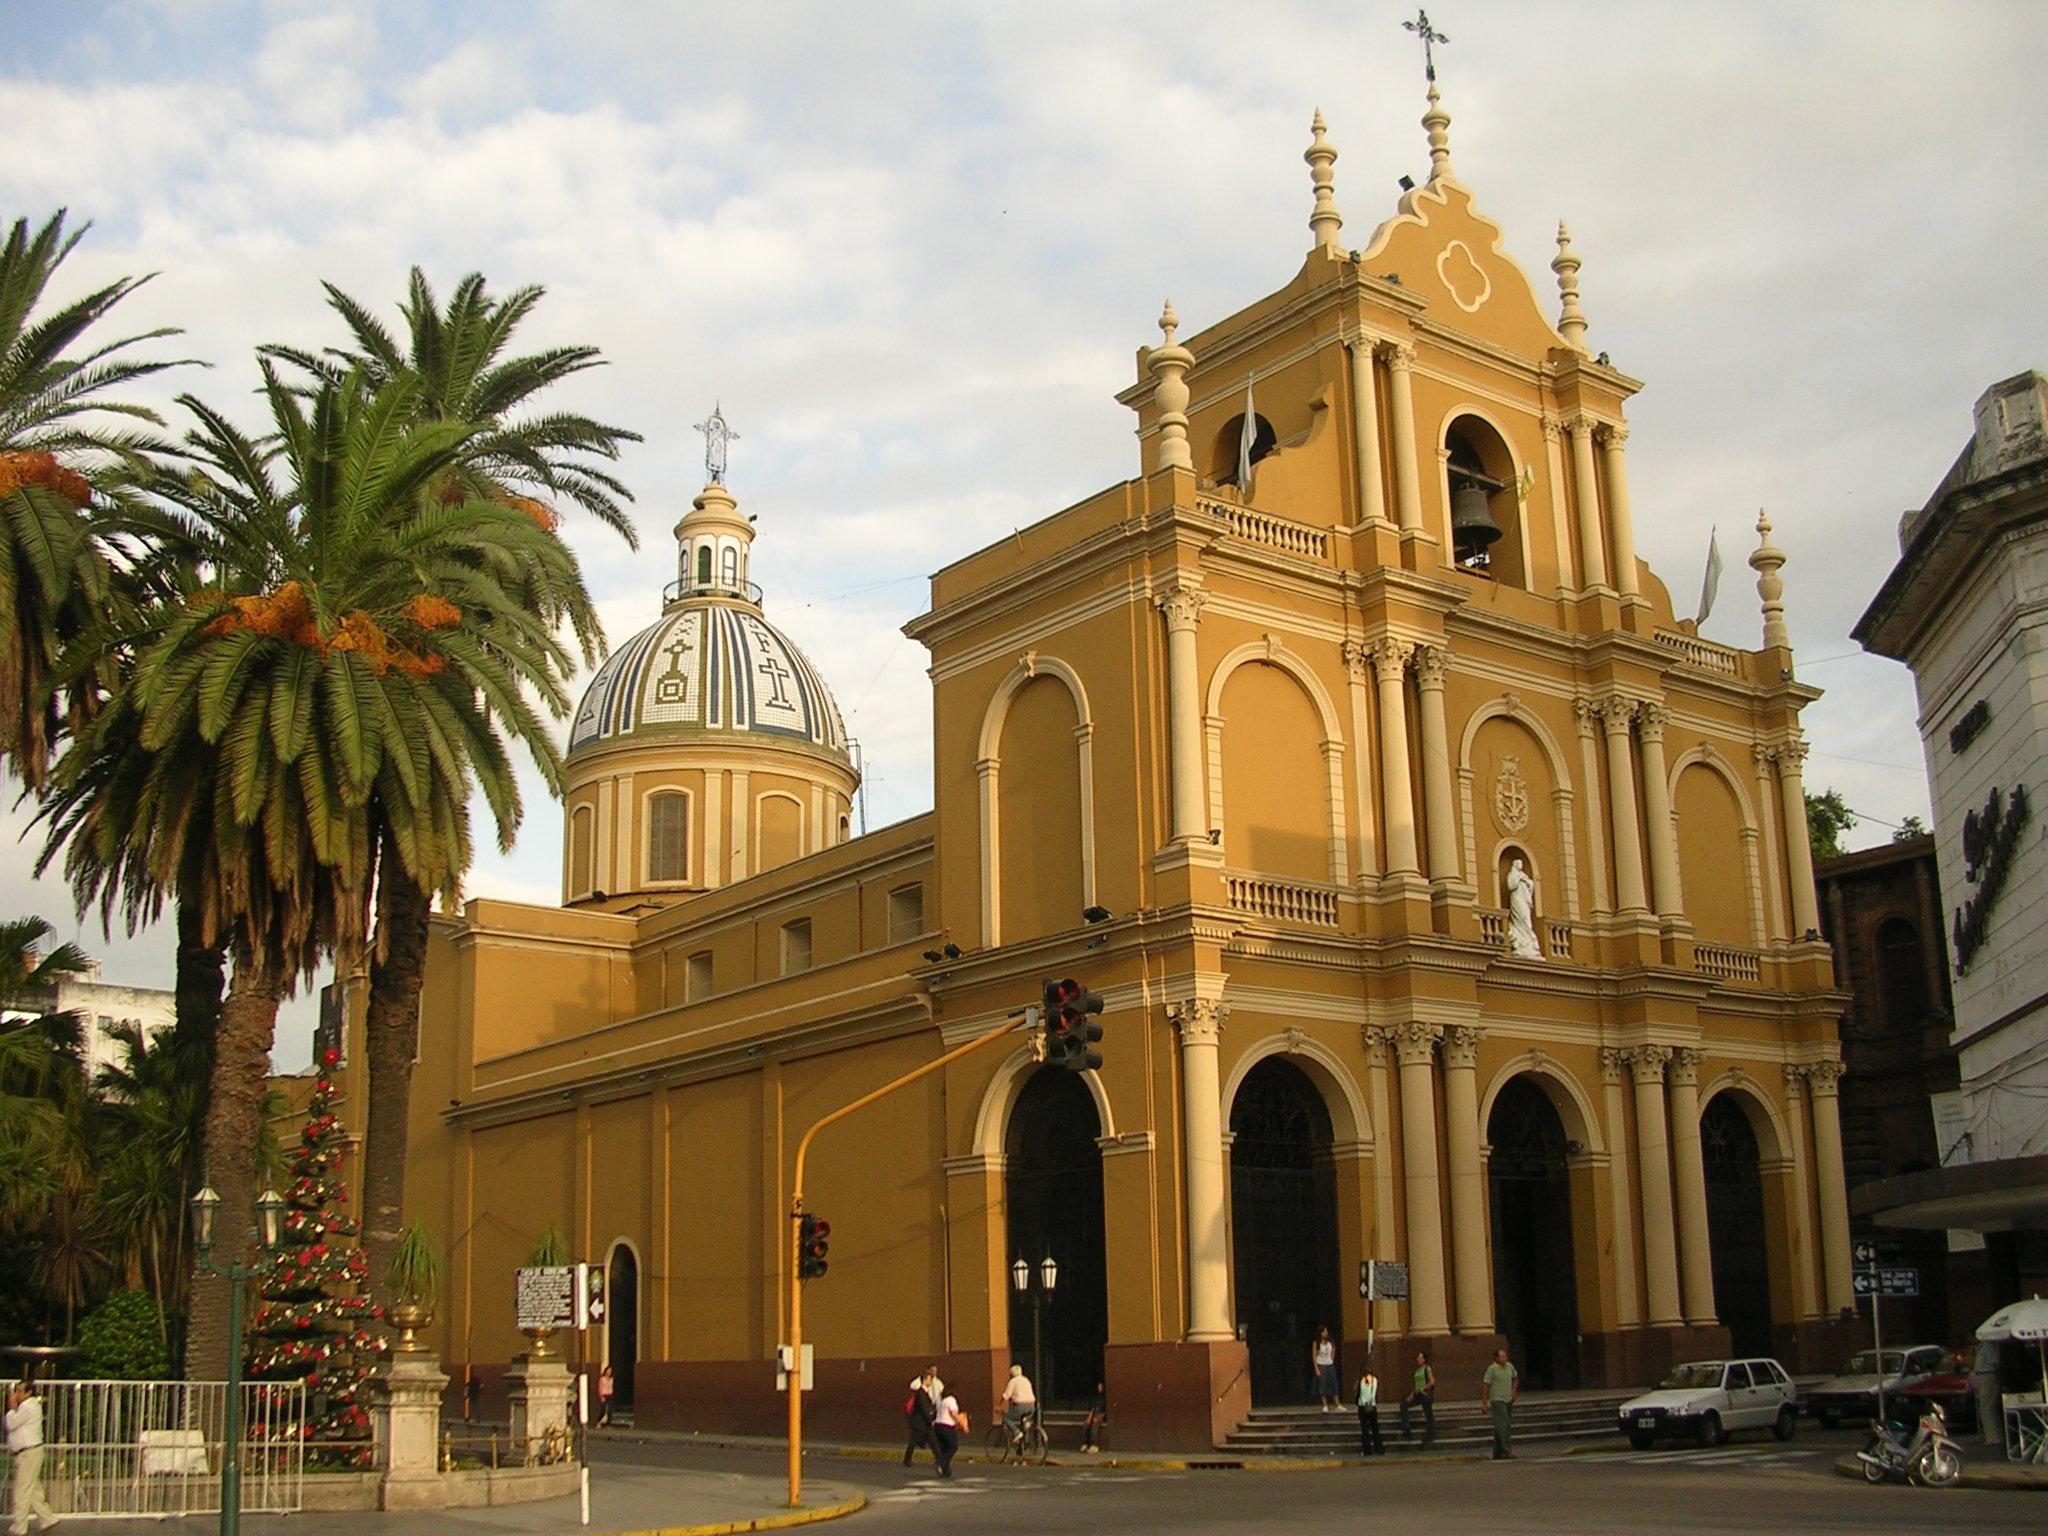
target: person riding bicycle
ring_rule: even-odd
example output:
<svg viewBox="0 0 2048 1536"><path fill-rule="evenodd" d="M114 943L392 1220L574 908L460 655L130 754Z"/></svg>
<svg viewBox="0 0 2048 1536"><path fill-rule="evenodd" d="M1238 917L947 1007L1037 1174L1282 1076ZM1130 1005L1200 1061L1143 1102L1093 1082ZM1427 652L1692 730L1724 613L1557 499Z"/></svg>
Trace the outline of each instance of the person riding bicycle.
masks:
<svg viewBox="0 0 2048 1536"><path fill-rule="evenodd" d="M1020 1435L1037 1408L1035 1390L1020 1364L1011 1364L1009 1377L1000 1399L1003 1424L1013 1439Z"/></svg>

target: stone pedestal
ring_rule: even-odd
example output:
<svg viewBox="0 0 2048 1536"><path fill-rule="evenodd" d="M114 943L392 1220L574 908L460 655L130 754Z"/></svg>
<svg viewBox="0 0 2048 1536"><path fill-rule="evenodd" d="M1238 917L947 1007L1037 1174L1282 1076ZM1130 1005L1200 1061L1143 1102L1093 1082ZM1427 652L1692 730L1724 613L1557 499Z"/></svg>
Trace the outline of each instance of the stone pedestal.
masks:
<svg viewBox="0 0 2048 1536"><path fill-rule="evenodd" d="M432 1355L424 1353L395 1353L373 1376L372 1398L375 1433L384 1450L384 1473L381 1507L388 1510L439 1508L446 1502L437 1464L441 1400L448 1378Z"/></svg>
<svg viewBox="0 0 2048 1536"><path fill-rule="evenodd" d="M524 1463L537 1462L541 1448L552 1430L566 1437L572 1421L573 1384L566 1363L556 1358L521 1356L506 1371L511 1439Z"/></svg>

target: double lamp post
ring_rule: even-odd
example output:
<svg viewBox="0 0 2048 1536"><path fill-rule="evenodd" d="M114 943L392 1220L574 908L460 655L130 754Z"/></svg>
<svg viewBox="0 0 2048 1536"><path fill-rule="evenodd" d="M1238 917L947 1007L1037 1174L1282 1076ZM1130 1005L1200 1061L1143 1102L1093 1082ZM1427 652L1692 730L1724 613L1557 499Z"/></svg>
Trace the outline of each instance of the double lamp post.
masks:
<svg viewBox="0 0 2048 1536"><path fill-rule="evenodd" d="M1035 1270L1040 1283L1037 1289L1032 1288L1033 1269L1020 1254L1010 1269L1015 1292L1021 1297L1028 1296L1032 1307L1032 1366L1037 1391L1042 1401L1050 1400L1053 1385L1045 1366L1042 1351L1042 1314L1044 1306L1050 1302L1057 1286L1058 1266L1050 1253Z"/></svg>
<svg viewBox="0 0 2048 1536"><path fill-rule="evenodd" d="M259 1271L236 1253L224 1267L212 1258L221 1197L210 1185L202 1187L191 1199L191 1217L199 1264L208 1272L230 1282L229 1348L221 1473L220 1536L239 1536L242 1418L241 1408L244 1298L247 1281ZM274 1253L282 1244L285 1201L272 1189L266 1189L256 1202L258 1240L265 1255Z"/></svg>

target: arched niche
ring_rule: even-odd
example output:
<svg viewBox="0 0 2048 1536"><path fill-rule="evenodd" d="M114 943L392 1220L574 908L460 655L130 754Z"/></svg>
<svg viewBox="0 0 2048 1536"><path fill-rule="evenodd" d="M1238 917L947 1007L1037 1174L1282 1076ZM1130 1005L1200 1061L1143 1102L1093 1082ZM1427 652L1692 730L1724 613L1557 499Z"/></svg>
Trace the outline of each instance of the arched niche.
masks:
<svg viewBox="0 0 2048 1536"><path fill-rule="evenodd" d="M1477 707L1468 718L1459 743L1457 762L1467 881L1477 889L1486 890L1482 859L1497 861L1502 847L1509 841L1521 841L1548 866L1552 882L1544 892L1546 913L1574 922L1580 917L1573 780L1564 754L1546 723L1516 693L1510 692ZM1498 791L1501 763L1482 764L1476 760L1482 730L1492 722L1505 720L1518 727L1534 750L1525 764L1541 766L1535 771L1518 773L1528 788L1527 825L1518 832L1500 827L1491 803Z"/></svg>
<svg viewBox="0 0 2048 1536"><path fill-rule="evenodd" d="M1334 703L1315 671L1277 637L1268 634L1262 640L1239 646L1221 659L1211 676L1205 702L1205 738L1210 826L1222 830L1227 859L1230 855L1230 830L1226 813L1223 740L1226 723L1223 700L1226 687L1239 668L1256 663L1277 668L1302 689L1313 706L1321 734L1322 784L1329 883L1340 885L1348 882L1347 824L1343 801L1344 738Z"/></svg>
<svg viewBox="0 0 2048 1536"><path fill-rule="evenodd" d="M1732 766L1711 745L1702 743L1679 755L1669 767L1668 796L1676 824L1681 892L1684 909L1700 941L1760 947L1767 941L1759 828L1751 798ZM1742 851L1743 884L1732 893L1719 861L1731 835Z"/></svg>
<svg viewBox="0 0 2048 1536"><path fill-rule="evenodd" d="M1013 705L1019 694L1041 676L1059 681L1073 697L1080 819L1079 846L1080 900L1073 914L1097 901L1096 885L1092 748L1093 720L1086 690L1078 673L1062 659L1028 651L998 684L984 713L976 750L982 859L981 904L982 944L990 948L1002 942L1002 887L1003 843L1000 811L1002 784L1001 740Z"/></svg>
<svg viewBox="0 0 2048 1536"><path fill-rule="evenodd" d="M1579 1143L1580 1154L1604 1154L1606 1150L1600 1119L1591 1099L1577 1079L1560 1061L1544 1052L1532 1051L1516 1057L1500 1066L1491 1079L1480 1103L1479 1122L1483 1128L1489 1121L1495 1102L1503 1088L1516 1077L1527 1075L1557 1109L1568 1139Z"/></svg>

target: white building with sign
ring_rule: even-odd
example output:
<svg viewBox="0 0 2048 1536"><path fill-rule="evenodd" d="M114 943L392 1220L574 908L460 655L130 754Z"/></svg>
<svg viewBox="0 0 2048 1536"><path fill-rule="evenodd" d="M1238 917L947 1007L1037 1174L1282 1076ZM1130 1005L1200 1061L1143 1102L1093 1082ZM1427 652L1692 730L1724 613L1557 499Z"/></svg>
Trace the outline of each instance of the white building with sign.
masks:
<svg viewBox="0 0 2048 1536"><path fill-rule="evenodd" d="M1903 661L1915 673L1949 940L1962 1096L1943 1130L1943 1169L1865 1187L1855 1205L1884 1223L2026 1234L2011 1244L2012 1263L2039 1283L2048 1199L2048 394L2048 379L2032 370L1992 386L1976 401L1974 436L1925 506L1901 520L1901 558L1854 632L1866 649Z"/></svg>

